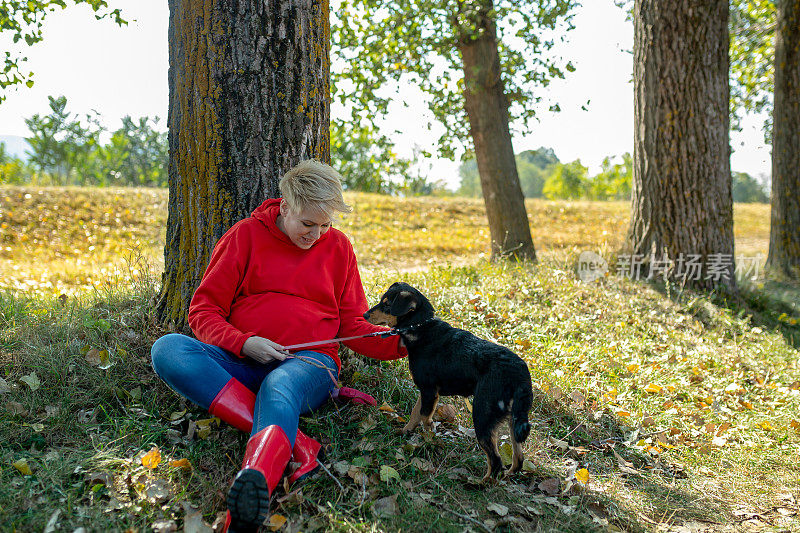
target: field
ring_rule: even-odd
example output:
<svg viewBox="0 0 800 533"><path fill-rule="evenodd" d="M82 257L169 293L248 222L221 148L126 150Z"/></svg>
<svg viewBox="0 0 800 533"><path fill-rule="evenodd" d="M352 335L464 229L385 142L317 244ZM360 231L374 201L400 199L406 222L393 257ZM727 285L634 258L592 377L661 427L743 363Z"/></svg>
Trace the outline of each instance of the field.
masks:
<svg viewBox="0 0 800 533"><path fill-rule="evenodd" d="M536 395L524 473L485 487L476 483L486 464L472 436L468 402L451 398L456 417L444 413L435 433L403 437L394 433L416 400L405 362L379 363L345 351L342 381L374 394L382 409L330 405L300 422L303 429L328 445L328 471L290 490L279 489L272 528L292 531L800 531L800 473L796 465L800 446L799 287L768 279L742 280L739 294L696 294L610 275L590 285L578 281L572 267L580 251L593 250L609 260L620 247L628 221L628 203L526 202L540 265L506 265L487 262L488 235L482 201L456 198L396 198L354 193L346 197L356 210L336 224L354 240L370 302L398 278L414 284L429 296L443 319L513 348L529 363ZM148 346L163 333L149 312L161 269L167 194L157 190L0 188L0 531L209 531L224 509L224 492L240 461L246 437L173 394L151 371ZM766 257L769 227L768 205L735 206L737 254Z"/></svg>

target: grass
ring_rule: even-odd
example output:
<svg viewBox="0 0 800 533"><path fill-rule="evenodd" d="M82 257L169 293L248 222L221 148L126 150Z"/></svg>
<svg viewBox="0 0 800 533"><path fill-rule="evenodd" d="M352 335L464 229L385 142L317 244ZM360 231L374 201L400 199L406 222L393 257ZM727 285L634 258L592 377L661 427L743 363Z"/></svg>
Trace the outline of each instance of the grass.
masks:
<svg viewBox="0 0 800 533"><path fill-rule="evenodd" d="M440 422L435 435L398 436L395 431L416 400L405 362L381 363L346 352L342 380L375 395L384 410L329 404L300 426L327 444L330 475L321 474L288 492L279 488L276 513L286 518L285 531L553 531L666 531L681 527L711 531L799 531L800 474L795 466L800 439L797 286L764 279L745 285L739 295L686 293L611 276L592 284L580 283L572 271L575 251L589 248L610 254L621 241L628 212L624 203L528 202L534 238L543 260L539 266L491 265L484 260L486 233L481 202L462 199L396 199L370 195L349 195L357 210L339 225L354 237L370 302L400 278L425 291L446 321L513 348L529 363L537 396L530 416L534 429L524 448L530 461L523 473L493 486L475 485L486 464L473 437L467 403L455 398L456 420ZM162 332L148 313L155 294L165 194L160 191L16 189L0 190L0 198L20 199L2 204L4 289L0 294L0 531L43 530L49 522L66 531L151 531L172 523L189 531L199 516L210 525L224 509L224 492L241 459L246 437L231 428L208 421L208 414L174 395L151 371L148 348ZM737 206L737 239L765 254L764 206ZM142 456L155 448L162 456L153 469L143 466ZM136 248L140 261L120 259ZM586 469L588 486L577 481ZM72 236L56 242L54 232Z"/></svg>

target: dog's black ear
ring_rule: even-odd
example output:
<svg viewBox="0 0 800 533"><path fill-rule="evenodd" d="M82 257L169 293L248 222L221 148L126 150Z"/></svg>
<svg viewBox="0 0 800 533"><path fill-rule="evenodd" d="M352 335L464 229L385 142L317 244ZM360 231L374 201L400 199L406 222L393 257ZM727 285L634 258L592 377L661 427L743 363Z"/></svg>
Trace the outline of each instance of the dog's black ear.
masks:
<svg viewBox="0 0 800 533"><path fill-rule="evenodd" d="M417 302L412 293L408 291L402 291L397 294L392 303L390 310L390 314L397 317L405 315L416 308Z"/></svg>

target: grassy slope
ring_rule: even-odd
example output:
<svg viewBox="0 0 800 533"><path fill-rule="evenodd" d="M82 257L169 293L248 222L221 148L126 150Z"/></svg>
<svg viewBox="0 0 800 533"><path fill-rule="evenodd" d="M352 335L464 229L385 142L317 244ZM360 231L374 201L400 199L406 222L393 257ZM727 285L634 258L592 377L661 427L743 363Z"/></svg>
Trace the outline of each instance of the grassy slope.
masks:
<svg viewBox="0 0 800 533"><path fill-rule="evenodd" d="M328 461L336 481L324 474L304 484L277 507L293 529L459 531L489 528L580 531L595 529L656 530L679 524L722 530L757 528L798 530L797 503L800 487L797 467L799 390L797 288L769 282L748 287L741 299L667 293L612 276L593 286L579 283L564 261L575 251L590 248L611 253L621 240L627 216L625 204L528 202L536 242L545 259L540 267L504 268L479 261L487 239L479 200L396 199L353 194L354 213L339 225L353 237L365 271L365 286L372 302L392 280L408 280L428 294L446 320L512 347L528 361L538 394L531 418L535 428L525 448L531 461L527 472L492 487L475 487L472 478L483 473L484 461L473 439L458 429L471 426L465 402L453 400L458 420L440 425L436 436L399 437L393 433L416 399L404 362L379 363L351 355L342 378L370 392L398 413L329 405L302 426L330 445ZM5 382L0 389L0 530L41 530L54 514L62 530L147 530L160 520L190 523L184 502L192 502L210 523L223 508L224 489L239 463L245 439L232 428L214 426L203 440L194 431L207 415L174 395L153 374L148 361L149 346L160 333L147 314L156 284L143 265L160 253L166 193L142 190L103 191L2 189L0 195L2 238L0 283L13 287L22 280L38 297L29 299L16 290L0 295L0 357ZM737 241L765 254L768 207L737 205ZM118 259L138 238L142 262L126 266ZM153 471L143 466L140 457L156 445L163 459ZM582 467L589 472L589 488L568 487ZM561 494L551 498L538 485L554 478ZM392 466L400 479L389 479L381 480L381 466ZM111 277L88 295L80 284ZM168 465L171 459L188 458L192 470ZM103 370L95 364L104 349L112 366ZM24 459L33 475L24 475L11 464ZM34 373L41 385L32 387L19 380ZM74 292L83 298L50 299L46 296ZM436 265L419 271L434 256Z"/></svg>

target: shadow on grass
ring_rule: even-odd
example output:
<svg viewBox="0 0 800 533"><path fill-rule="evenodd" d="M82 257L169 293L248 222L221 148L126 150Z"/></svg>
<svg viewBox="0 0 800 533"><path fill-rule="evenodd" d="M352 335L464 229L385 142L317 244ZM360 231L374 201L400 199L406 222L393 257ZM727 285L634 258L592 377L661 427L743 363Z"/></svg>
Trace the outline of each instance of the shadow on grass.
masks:
<svg viewBox="0 0 800 533"><path fill-rule="evenodd" d="M709 293L696 293L671 290L662 283L656 282L648 283L653 289L678 304L684 306L707 326L713 324L717 318L714 310L705 305L707 302L729 311L731 317L748 318L751 324L766 330L779 332L790 346L800 350L800 282L793 282L766 279L758 282L738 281L737 292L730 292L724 289Z"/></svg>
<svg viewBox="0 0 800 533"><path fill-rule="evenodd" d="M676 525L697 521L713 524L729 524L735 521L732 510L718 503L705 500L696 492L690 492L691 482L681 465L670 463L664 458L648 454L631 447L631 442L647 436L622 425L618 417L606 410L593 421L582 416L580 412L540 391L536 391L531 417L534 422L534 433L545 444L553 438L566 442L568 449L559 451L562 456L589 469L593 475L605 477L623 485L626 491L639 497L640 502L622 501L595 488L600 507L587 507L594 513L605 511L610 522L625 531L642 531L651 529L658 523ZM547 471L558 476L558 472L551 468Z"/></svg>

